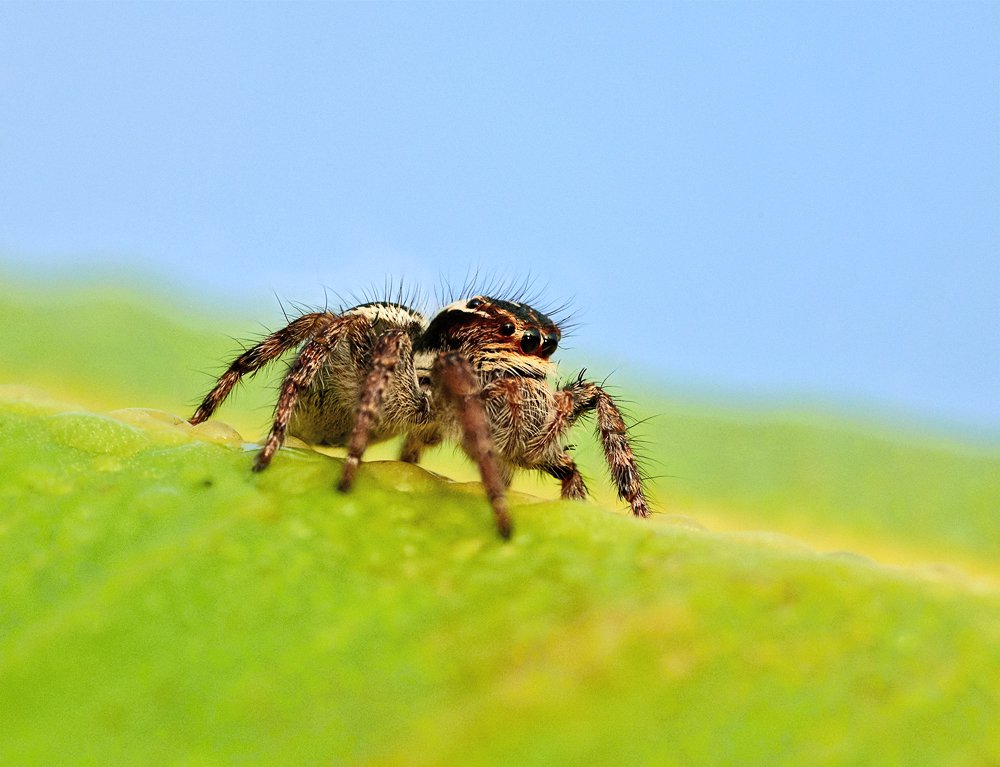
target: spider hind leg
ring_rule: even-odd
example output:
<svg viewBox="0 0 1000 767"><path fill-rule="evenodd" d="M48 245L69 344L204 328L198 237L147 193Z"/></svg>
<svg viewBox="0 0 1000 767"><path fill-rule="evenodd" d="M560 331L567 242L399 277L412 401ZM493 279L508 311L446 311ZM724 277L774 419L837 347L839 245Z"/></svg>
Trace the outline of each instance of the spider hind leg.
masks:
<svg viewBox="0 0 1000 767"><path fill-rule="evenodd" d="M355 318L337 316L328 314L328 321L321 326L303 346L284 379L274 411L274 420L270 431L254 462L253 471L261 471L269 465L274 454L283 443L296 404L302 392L309 388L318 372L329 357L337 343L351 328L358 324Z"/></svg>
<svg viewBox="0 0 1000 767"><path fill-rule="evenodd" d="M208 419L228 396L240 379L246 375L252 375L271 362L300 344L328 323L336 320L335 315L325 312L305 314L292 321L285 327L269 335L236 358L202 401L196 411L189 420L192 425L196 425Z"/></svg>
<svg viewBox="0 0 1000 767"><path fill-rule="evenodd" d="M348 444L348 452L345 462L342 475L337 487L342 492L348 491L352 486L361 458L369 443L372 429L381 410L385 393L402 358L409 354L412 346L409 335L403 329L393 329L382 334L376 342L372 357L372 365L361 392L357 409L355 421Z"/></svg>

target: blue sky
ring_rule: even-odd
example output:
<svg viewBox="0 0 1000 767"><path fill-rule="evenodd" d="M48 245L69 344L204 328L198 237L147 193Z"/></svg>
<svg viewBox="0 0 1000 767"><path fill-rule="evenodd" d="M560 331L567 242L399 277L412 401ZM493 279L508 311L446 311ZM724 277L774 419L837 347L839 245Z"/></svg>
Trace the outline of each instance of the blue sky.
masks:
<svg viewBox="0 0 1000 767"><path fill-rule="evenodd" d="M392 275L431 285L477 268L515 279L530 274L554 303L570 298L581 322L572 359L696 388L884 408L962 427L1000 428L1000 3L839 3L559 4L0 4L0 265L41 264L42 271L138 269L246 313L277 314L273 293L310 303L323 302L323 285L349 292Z"/></svg>

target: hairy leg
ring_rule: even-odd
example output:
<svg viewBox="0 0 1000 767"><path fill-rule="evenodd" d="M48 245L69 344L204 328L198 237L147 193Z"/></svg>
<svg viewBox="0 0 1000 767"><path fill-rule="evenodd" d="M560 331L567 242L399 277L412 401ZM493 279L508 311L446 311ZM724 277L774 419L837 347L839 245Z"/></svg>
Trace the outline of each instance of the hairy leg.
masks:
<svg viewBox="0 0 1000 767"><path fill-rule="evenodd" d="M331 313L308 313L294 320L284 328L271 334L239 356L218 380L215 386L206 396L190 420L191 424L198 424L209 418L231 392L235 385L244 375L256 373L259 369L312 336L331 323L340 319Z"/></svg>
<svg viewBox="0 0 1000 767"><path fill-rule="evenodd" d="M594 399L598 434L613 478L617 488L619 497L630 505L633 515L640 517L649 517L648 505L641 483L641 475L635 455L628 438L627 429L620 411L611 396L596 384L590 384Z"/></svg>
<svg viewBox="0 0 1000 767"><path fill-rule="evenodd" d="M425 448L434 446L440 444L441 440L440 435L436 434L427 436L411 433L407 435L402 447L400 455L400 461L410 463L418 464Z"/></svg>
<svg viewBox="0 0 1000 767"><path fill-rule="evenodd" d="M312 383L317 373L333 350L336 344L358 320L353 318L336 318L336 321L328 323L307 342L290 368L283 382L275 408L273 425L262 448L258 454L253 467L255 471L261 471L268 466L274 454L284 441L289 423L298 398Z"/></svg>
<svg viewBox="0 0 1000 767"><path fill-rule="evenodd" d="M402 447L400 455L400 461L415 464L419 462L425 444L423 440L412 434L408 434Z"/></svg>
<svg viewBox="0 0 1000 767"><path fill-rule="evenodd" d="M553 399L551 416L546 425L531 441L528 454L530 459L540 461L538 468L562 482L561 497L565 499L585 499L588 495L586 485L575 463L567 452L563 452L554 463L543 463L543 456L550 453L552 444L560 442L581 415L594 407L591 397L582 393L583 380L581 376L556 392Z"/></svg>
<svg viewBox="0 0 1000 767"><path fill-rule="evenodd" d="M626 425L620 411L611 396L601 387L584 379L582 371L578 377L560 389L556 396L556 414L546 435L547 439L556 439L575 423L580 416L590 411L595 411L598 435L613 479L620 498L628 503L634 516L645 517L649 515L648 505L642 485L641 473L629 439Z"/></svg>
<svg viewBox="0 0 1000 767"><path fill-rule="evenodd" d="M361 392L354 427L348 442L348 451L338 489L343 492L348 491L353 483L362 455L367 447L374 422L380 410L385 392L400 361L402 355L410 353L411 344L406 330L389 330L379 337L373 350L372 365Z"/></svg>
<svg viewBox="0 0 1000 767"><path fill-rule="evenodd" d="M612 397L601 387L584 379L584 371L555 393L552 416L545 427L532 442L529 455L539 458L550 448L553 442L560 440L582 415L592 411L596 413L598 435L613 479L620 498L628 503L634 516L645 517L649 515L648 504L642 486L641 473L628 437L627 428L620 412ZM558 464L548 465L542 464L538 468L563 481L562 494L563 498L586 497L586 488L575 465L568 455L564 455Z"/></svg>
<svg viewBox="0 0 1000 767"><path fill-rule="evenodd" d="M558 390L553 397L551 416L544 427L530 439L526 453L529 459L541 463L545 455L550 453L553 443L558 443L575 423L579 416L588 409L579 402L578 392L570 388L576 383Z"/></svg>
<svg viewBox="0 0 1000 767"><path fill-rule="evenodd" d="M511 538L512 525L506 502L506 482L498 460L487 416L481 398L481 390L470 363L457 352L446 352L436 359L435 368L446 398L452 402L456 408L463 434L463 448L478 466L487 495L493 509L499 534L505 539Z"/></svg>
<svg viewBox="0 0 1000 767"><path fill-rule="evenodd" d="M562 486L561 495L562 499L574 499L581 500L587 498L588 492L584 481L575 462L565 452L556 463L539 467L544 471L557 479L561 480Z"/></svg>

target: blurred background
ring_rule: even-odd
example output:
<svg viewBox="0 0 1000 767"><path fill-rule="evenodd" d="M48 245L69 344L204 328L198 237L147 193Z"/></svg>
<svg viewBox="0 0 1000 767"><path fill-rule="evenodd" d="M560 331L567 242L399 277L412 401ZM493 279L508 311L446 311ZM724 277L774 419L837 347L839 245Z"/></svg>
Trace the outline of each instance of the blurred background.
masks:
<svg viewBox="0 0 1000 767"><path fill-rule="evenodd" d="M281 299L312 304L401 278L432 293L443 280L461 284L471 272L528 282L551 304L570 302L581 325L568 345L571 363L677 390L875 413L992 440L1000 431L1000 5L994 3L264 4L7 4L0 5L0 266L12 287L18 279L130 284L275 325Z"/></svg>

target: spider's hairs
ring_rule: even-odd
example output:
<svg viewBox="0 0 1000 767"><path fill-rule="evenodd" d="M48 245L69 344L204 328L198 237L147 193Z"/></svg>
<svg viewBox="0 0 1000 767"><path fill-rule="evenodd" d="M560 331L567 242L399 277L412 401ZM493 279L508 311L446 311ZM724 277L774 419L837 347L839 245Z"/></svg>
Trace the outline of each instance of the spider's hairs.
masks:
<svg viewBox="0 0 1000 767"><path fill-rule="evenodd" d="M478 266L468 270L460 283L455 283L446 275L442 275L434 292L438 306L442 307L462 299L481 295L500 300L528 305L551 319L559 328L564 338L572 335L579 326L572 300L554 303L545 296L551 289L548 281L539 284L530 269L523 277L507 276L494 272L485 272Z"/></svg>
<svg viewBox="0 0 1000 767"><path fill-rule="evenodd" d="M412 283L404 277L394 279L386 275L381 286L373 281L359 291L353 291L342 293L324 285L325 293L331 293L339 300L338 313L342 313L349 309L362 304L371 303L385 303L403 307L427 315L427 301L425 293L416 283Z"/></svg>
<svg viewBox="0 0 1000 767"><path fill-rule="evenodd" d="M478 266L468 270L460 288L456 289L446 276L442 276L440 284L432 291L437 305L433 311L428 311L429 297L419 286L403 277L395 280L386 274L380 287L374 282L360 290L342 293L327 285L323 285L324 298L322 306L280 297L276 292L275 298L287 325L296 317L313 312L325 313L330 311L331 295L337 300L336 314L341 314L358 305L369 303L385 303L403 307L429 318L443 306L460 299L479 295L528 305L550 318L560 329L563 340L571 336L578 326L570 300L557 305L544 300L543 293L548 289L548 283L537 286L530 270L521 278L501 276L495 273L483 273ZM275 331L262 324L263 333L258 337L246 339L234 339L244 351Z"/></svg>
<svg viewBox="0 0 1000 767"><path fill-rule="evenodd" d="M300 313L312 311L329 311L331 295L337 300L337 313L342 313L358 305L372 303L384 303L405 307L430 319L443 307L461 299L482 295L501 300L528 305L551 319L560 329L563 340L572 336L580 326L572 299L556 303L546 298L549 288L549 282L539 284L530 270L522 277L505 277L495 272L485 272L477 266L469 268L460 282L454 282L446 275L441 276L438 283L430 293L403 277L395 279L387 274L380 285L374 281L359 290L342 292L324 284L324 305L321 307L286 301Z"/></svg>
<svg viewBox="0 0 1000 767"><path fill-rule="evenodd" d="M440 305L446 305L461 299L481 295L497 299L526 304L555 319L542 301L542 295L548 287L548 283L538 286L533 285L533 276L530 270L519 280L516 276L504 277L496 273L484 272L477 266L468 270L461 284L457 289L446 276L442 276L440 284L435 292Z"/></svg>

